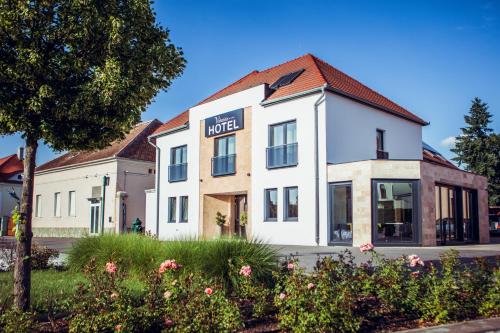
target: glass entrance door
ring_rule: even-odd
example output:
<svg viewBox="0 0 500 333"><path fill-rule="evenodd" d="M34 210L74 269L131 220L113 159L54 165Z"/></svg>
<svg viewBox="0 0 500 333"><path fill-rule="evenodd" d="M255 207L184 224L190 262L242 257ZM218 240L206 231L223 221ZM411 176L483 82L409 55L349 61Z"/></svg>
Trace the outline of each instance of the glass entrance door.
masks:
<svg viewBox="0 0 500 333"><path fill-rule="evenodd" d="M353 229L352 218L352 187L351 183L334 183L329 185L329 200L330 210L329 243L352 244Z"/></svg>
<svg viewBox="0 0 500 333"><path fill-rule="evenodd" d="M246 195L235 195L235 213L234 230L234 234L242 237L246 237L246 232L245 232L247 220L247 197ZM246 221L242 220L246 219Z"/></svg>
<svg viewBox="0 0 500 333"><path fill-rule="evenodd" d="M99 227L100 213L99 215L100 209L100 203L92 203L91 206L91 219L90 230L90 234L98 234L99 232Z"/></svg>

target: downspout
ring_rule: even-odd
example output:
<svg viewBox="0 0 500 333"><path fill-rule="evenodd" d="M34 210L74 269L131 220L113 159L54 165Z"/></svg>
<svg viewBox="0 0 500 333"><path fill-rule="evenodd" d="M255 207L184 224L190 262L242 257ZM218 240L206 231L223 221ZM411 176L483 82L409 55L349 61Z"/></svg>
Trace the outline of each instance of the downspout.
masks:
<svg viewBox="0 0 500 333"><path fill-rule="evenodd" d="M318 108L325 96L325 90L329 84L325 83L321 89L321 94L314 104L315 112L315 127L314 131L315 147L315 241L318 246L320 242L320 233L319 235L320 224L319 209L320 211L319 198L319 138L318 112Z"/></svg>
<svg viewBox="0 0 500 333"><path fill-rule="evenodd" d="M155 147L156 151L156 157L157 161L156 166L156 235L159 239L159 214L160 192L160 170L161 152L160 148L151 141L151 137L148 137L148 143L154 147Z"/></svg>

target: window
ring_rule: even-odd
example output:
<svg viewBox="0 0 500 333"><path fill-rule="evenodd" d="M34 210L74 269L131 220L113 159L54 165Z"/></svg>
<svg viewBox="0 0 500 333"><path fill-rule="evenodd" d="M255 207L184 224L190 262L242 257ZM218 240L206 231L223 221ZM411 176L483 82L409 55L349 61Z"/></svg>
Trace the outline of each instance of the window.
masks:
<svg viewBox="0 0 500 333"><path fill-rule="evenodd" d="M54 195L54 216L56 217L60 217L61 215L61 194L60 192L56 192Z"/></svg>
<svg viewBox="0 0 500 333"><path fill-rule="evenodd" d="M277 189L273 188L275 189L266 189L265 192L265 221L276 221L277 219L277 204L278 206L277 197Z"/></svg>
<svg viewBox="0 0 500 333"><path fill-rule="evenodd" d="M181 196L180 199L180 222L188 222L188 196Z"/></svg>
<svg viewBox="0 0 500 333"><path fill-rule="evenodd" d="M68 200L69 198L68 209L68 215L71 216L76 216L76 201L75 203L76 197L76 192L74 191L69 191L69 195Z"/></svg>
<svg viewBox="0 0 500 333"><path fill-rule="evenodd" d="M296 121L292 121L284 123L269 126L269 146L267 149L267 168L277 168L297 165L298 160L297 157L297 148Z"/></svg>
<svg viewBox="0 0 500 333"><path fill-rule="evenodd" d="M372 226L374 242L378 244L391 243L417 243L418 195L418 181L394 180L374 180L372 185L373 191L373 226Z"/></svg>
<svg viewBox="0 0 500 333"><path fill-rule="evenodd" d="M296 187L288 187L284 189L284 201L285 205L284 210L284 220L287 221L297 221L298 219L298 188Z"/></svg>
<svg viewBox="0 0 500 333"><path fill-rule="evenodd" d="M215 139L215 149L214 154L215 156L212 160L212 176L230 175L235 173L236 151L236 139L234 135L226 136Z"/></svg>
<svg viewBox="0 0 500 333"><path fill-rule="evenodd" d="M384 130L378 129L376 131L376 143L377 151L385 151L384 142Z"/></svg>
<svg viewBox="0 0 500 333"><path fill-rule="evenodd" d="M169 182L185 181L187 178L187 145L176 147L171 149L170 161L169 170Z"/></svg>
<svg viewBox="0 0 500 333"><path fill-rule="evenodd" d="M176 197L169 197L168 202L168 222L171 223L175 223L176 221Z"/></svg>
<svg viewBox="0 0 500 333"><path fill-rule="evenodd" d="M35 206L36 204L35 211L35 216L38 217L42 217L42 206L41 208L42 202L42 196L40 195L36 195L36 199Z"/></svg>
<svg viewBox="0 0 500 333"><path fill-rule="evenodd" d="M352 217L352 185L349 183L338 183L336 184L330 184L330 242L341 243L352 243L353 232Z"/></svg>

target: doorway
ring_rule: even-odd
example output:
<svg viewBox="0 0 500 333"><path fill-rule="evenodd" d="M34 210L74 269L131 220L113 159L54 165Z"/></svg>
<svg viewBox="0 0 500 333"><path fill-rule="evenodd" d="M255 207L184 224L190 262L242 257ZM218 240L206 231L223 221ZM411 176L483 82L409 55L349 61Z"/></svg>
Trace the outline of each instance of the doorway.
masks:
<svg viewBox="0 0 500 333"><path fill-rule="evenodd" d="M91 203L90 209L91 217L90 230L90 234L95 235L99 233L100 207L100 202L93 202L95 203Z"/></svg>
<svg viewBox="0 0 500 333"><path fill-rule="evenodd" d="M435 210L436 232L436 244L445 245L478 241L477 199L477 191L448 185L439 184L435 186Z"/></svg>
<svg viewBox="0 0 500 333"><path fill-rule="evenodd" d="M247 195L236 195L234 198L234 206L235 204L234 211L235 213L233 234L241 237L246 238L246 227L248 222L247 209Z"/></svg>
<svg viewBox="0 0 500 333"><path fill-rule="evenodd" d="M333 183L329 184L329 200L330 214L329 237L329 242L333 245L337 244L348 245L352 245L353 233L352 206L352 185L349 181L348 183Z"/></svg>

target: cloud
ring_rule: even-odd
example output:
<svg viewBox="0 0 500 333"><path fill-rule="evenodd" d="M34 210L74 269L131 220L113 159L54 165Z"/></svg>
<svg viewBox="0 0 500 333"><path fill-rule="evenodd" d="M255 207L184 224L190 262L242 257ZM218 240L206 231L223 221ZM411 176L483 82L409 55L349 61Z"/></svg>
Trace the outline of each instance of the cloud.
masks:
<svg viewBox="0 0 500 333"><path fill-rule="evenodd" d="M456 137L454 136L450 136L448 137L447 137L442 140L441 141L439 145L443 148L450 149L455 147L456 139Z"/></svg>

